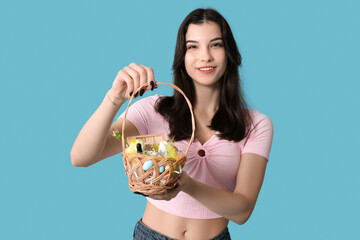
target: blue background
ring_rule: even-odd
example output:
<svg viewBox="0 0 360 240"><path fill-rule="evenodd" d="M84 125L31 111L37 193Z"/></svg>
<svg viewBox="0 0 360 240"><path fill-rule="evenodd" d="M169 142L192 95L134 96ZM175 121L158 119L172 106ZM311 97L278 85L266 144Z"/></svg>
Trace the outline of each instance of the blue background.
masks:
<svg viewBox="0 0 360 240"><path fill-rule="evenodd" d="M250 220L244 225L229 224L233 239L359 239L359 219L360 212L359 173L360 161L357 149L360 144L359 82L360 50L360 4L357 0L331 1L249 1L98 1L0 1L0 80L1 127L0 204L0 239L131 239L134 224L142 215L146 199L131 193L127 186L127 179L120 154L87 168L76 168L71 165L69 154L73 143L82 126L99 105L119 70L131 62L147 65L154 69L157 81L172 82L171 68L177 30L184 17L192 10L199 7L213 7L222 13L232 28L243 58L241 75L250 105L268 115L274 123L274 141L266 176L256 207ZM161 86L157 94L171 94L173 89Z"/></svg>

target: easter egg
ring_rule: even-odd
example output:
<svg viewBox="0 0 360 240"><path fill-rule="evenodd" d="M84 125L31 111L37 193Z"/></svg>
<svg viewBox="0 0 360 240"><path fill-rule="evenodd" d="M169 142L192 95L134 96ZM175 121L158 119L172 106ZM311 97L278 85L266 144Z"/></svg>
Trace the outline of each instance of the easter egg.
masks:
<svg viewBox="0 0 360 240"><path fill-rule="evenodd" d="M146 171L150 169L153 165L152 161L150 160L149 160L143 163L143 170Z"/></svg>
<svg viewBox="0 0 360 240"><path fill-rule="evenodd" d="M165 169L169 172L171 172L171 169L169 165L167 164L165 167Z"/></svg>
<svg viewBox="0 0 360 240"><path fill-rule="evenodd" d="M168 143L165 141L161 141L159 144L158 150L158 154L162 156L165 156L166 152L166 147Z"/></svg>
<svg viewBox="0 0 360 240"><path fill-rule="evenodd" d="M159 173L160 173L164 172L165 168L162 164L159 168Z"/></svg>

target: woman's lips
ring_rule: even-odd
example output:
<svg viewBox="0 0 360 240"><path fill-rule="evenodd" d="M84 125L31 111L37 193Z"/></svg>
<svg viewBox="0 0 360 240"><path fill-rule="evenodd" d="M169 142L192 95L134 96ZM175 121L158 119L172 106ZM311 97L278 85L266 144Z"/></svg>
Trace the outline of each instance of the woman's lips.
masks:
<svg viewBox="0 0 360 240"><path fill-rule="evenodd" d="M204 66L206 67L201 67L196 69L198 70L202 73L211 73L216 70L214 69L217 67L211 66Z"/></svg>

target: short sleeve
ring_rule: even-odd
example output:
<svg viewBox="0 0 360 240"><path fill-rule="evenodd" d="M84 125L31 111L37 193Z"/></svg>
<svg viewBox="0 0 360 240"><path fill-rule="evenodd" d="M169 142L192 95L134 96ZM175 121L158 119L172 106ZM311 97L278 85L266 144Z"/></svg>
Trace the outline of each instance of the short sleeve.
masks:
<svg viewBox="0 0 360 240"><path fill-rule="evenodd" d="M133 123L139 132L140 135L145 135L149 134L148 132L149 126L149 122L148 120L154 115L155 111L154 107L156 100L159 96L157 94L156 96L152 96L141 99L131 105L130 106L127 114L126 119ZM124 118L125 116L125 112L123 112L120 116L119 118Z"/></svg>
<svg viewBox="0 0 360 240"><path fill-rule="evenodd" d="M272 122L268 116L257 111L253 111L253 121L252 126L246 139L242 150L242 154L247 153L252 153L257 154L269 159L273 136L273 126Z"/></svg>

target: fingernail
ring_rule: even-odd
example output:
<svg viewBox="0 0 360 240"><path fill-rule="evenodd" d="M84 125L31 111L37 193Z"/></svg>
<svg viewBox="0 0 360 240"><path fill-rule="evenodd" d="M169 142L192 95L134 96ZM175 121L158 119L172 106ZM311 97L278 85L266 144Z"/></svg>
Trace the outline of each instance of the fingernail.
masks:
<svg viewBox="0 0 360 240"><path fill-rule="evenodd" d="M134 194L142 195L143 196L147 196L143 194L144 193L138 192L134 192Z"/></svg>
<svg viewBox="0 0 360 240"><path fill-rule="evenodd" d="M141 89L140 92L140 97L143 95L145 90L143 89Z"/></svg>
<svg viewBox="0 0 360 240"><path fill-rule="evenodd" d="M134 96L135 99L138 95L138 91Z"/></svg>
<svg viewBox="0 0 360 240"><path fill-rule="evenodd" d="M154 82L152 80L150 83L151 87L151 91L153 91L154 87Z"/></svg>
<svg viewBox="0 0 360 240"><path fill-rule="evenodd" d="M134 93L132 92L129 94L131 98L132 95Z"/></svg>

